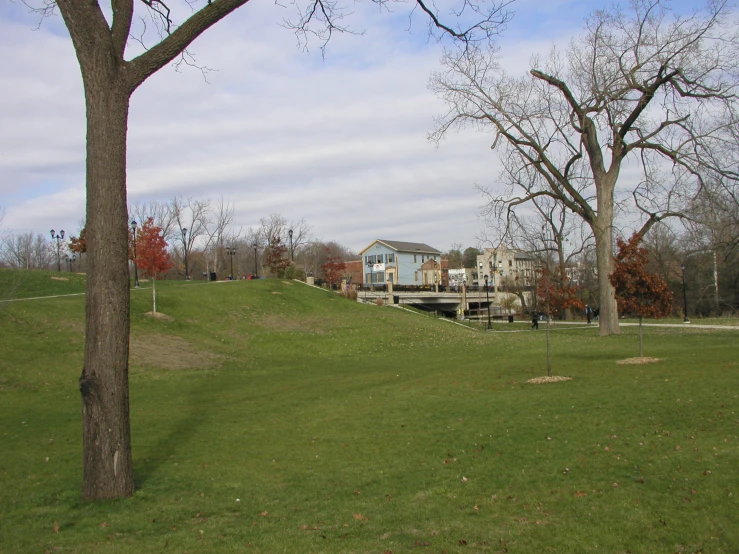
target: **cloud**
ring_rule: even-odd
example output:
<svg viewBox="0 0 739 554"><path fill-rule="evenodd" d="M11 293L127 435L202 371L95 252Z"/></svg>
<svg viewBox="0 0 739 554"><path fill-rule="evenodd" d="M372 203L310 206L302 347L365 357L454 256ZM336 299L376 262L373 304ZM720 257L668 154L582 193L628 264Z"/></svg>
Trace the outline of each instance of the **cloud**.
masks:
<svg viewBox="0 0 739 554"><path fill-rule="evenodd" d="M309 53L296 48L296 36L280 26L287 9L274 3L251 2L198 38L191 47L198 63L216 70L205 75L192 67L163 68L140 87L132 97L129 122L128 173L129 202L165 201L176 195L224 199L236 205L235 227L256 226L260 218L279 212L289 220L305 219L317 237L342 243L357 251L376 238L425 242L443 250L455 243L474 246L483 227L477 216L481 201L474 185L496 186L497 162L489 148L491 137L471 130L449 136L439 147L426 141L435 116L443 112L444 104L427 89L428 76L439 67L441 46L428 39L424 20L401 11L409 6L390 4L390 13L371 3L353 5L352 25L365 35L335 35L322 58L317 40L309 43ZM84 215L85 121L83 88L73 48L59 17L47 20L36 29L38 20L18 3L0 8L0 51L5 53L0 69L3 98L0 108L0 203L7 206L4 228L21 232L63 227L73 234ZM562 41L580 22L563 17L563 10L576 13L592 6L592 1L520 2L513 6L520 12L501 43L506 67L525 69L534 50L546 53L554 41ZM133 54L142 49L132 41L128 51Z"/></svg>

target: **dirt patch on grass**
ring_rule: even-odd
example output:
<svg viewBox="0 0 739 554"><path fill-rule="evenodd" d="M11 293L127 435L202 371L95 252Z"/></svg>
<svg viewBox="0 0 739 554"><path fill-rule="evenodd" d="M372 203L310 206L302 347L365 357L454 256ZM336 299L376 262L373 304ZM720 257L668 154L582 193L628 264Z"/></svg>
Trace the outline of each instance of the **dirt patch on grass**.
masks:
<svg viewBox="0 0 739 554"><path fill-rule="evenodd" d="M143 314L148 317L151 317L155 319L166 321L173 321L172 317L160 312L147 312Z"/></svg>
<svg viewBox="0 0 739 554"><path fill-rule="evenodd" d="M69 281L69 279L65 277L57 277L53 276L49 278L52 280L63 281Z"/></svg>
<svg viewBox="0 0 739 554"><path fill-rule="evenodd" d="M168 370L207 369L220 365L221 357L215 354L195 348L190 342L178 337L155 333L153 334L130 336L130 362L132 369L153 368Z"/></svg>
<svg viewBox="0 0 739 554"><path fill-rule="evenodd" d="M544 377L539 377L527 380L526 383L537 384L541 384L559 382L568 381L572 379L571 377L559 376L546 376Z"/></svg>
<svg viewBox="0 0 739 554"><path fill-rule="evenodd" d="M255 319L255 323L259 326L268 330L273 331L302 332L318 334L324 333L333 326L330 322L325 319L317 317L294 317L278 315L264 315Z"/></svg>
<svg viewBox="0 0 739 554"><path fill-rule="evenodd" d="M620 365L625 365L644 364L653 363L661 361L661 358L647 357L635 357L627 359L619 360L616 363Z"/></svg>

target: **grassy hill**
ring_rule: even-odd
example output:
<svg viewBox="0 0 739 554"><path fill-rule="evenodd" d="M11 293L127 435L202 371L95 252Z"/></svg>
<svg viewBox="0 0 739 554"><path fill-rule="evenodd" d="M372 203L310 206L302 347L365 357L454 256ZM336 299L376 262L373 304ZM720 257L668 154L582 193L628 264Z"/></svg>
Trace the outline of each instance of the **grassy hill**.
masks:
<svg viewBox="0 0 739 554"><path fill-rule="evenodd" d="M496 325L497 332L485 333L393 308L360 305L299 283L277 280L206 283L162 282L157 307L167 318L152 318L150 289L132 291L131 412L137 491L132 499L94 504L81 502L81 402L75 385L81 369L84 334L84 296L74 296L0 303L0 551L171 552L738 552L739 536L736 525L739 454L739 334L735 331L648 328L645 332L645 354L662 360L648 365L620 365L615 362L637 354L636 328L625 328L622 336L599 338L594 327L558 327L551 333L553 373L572 377L571 381L536 386L525 381L545 374L545 333L528 331L526 324ZM0 297L16 279L25 278L24 295L83 291L85 283L52 281L50 274L0 271Z"/></svg>

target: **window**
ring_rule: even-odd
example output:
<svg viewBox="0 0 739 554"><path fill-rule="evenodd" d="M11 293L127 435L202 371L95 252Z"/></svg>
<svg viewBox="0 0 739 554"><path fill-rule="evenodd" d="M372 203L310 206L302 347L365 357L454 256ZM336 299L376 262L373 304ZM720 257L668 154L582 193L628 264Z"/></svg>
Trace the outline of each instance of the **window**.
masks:
<svg viewBox="0 0 739 554"><path fill-rule="evenodd" d="M383 271L375 273L376 281L377 283L381 283L385 281L385 273L386 272Z"/></svg>
<svg viewBox="0 0 739 554"><path fill-rule="evenodd" d="M388 263L394 263L394 255L395 254L391 253L387 255L388 260L387 258Z"/></svg>
<svg viewBox="0 0 739 554"><path fill-rule="evenodd" d="M394 273L390 272L388 272L387 275L387 279L389 283L393 283L394 281Z"/></svg>
<svg viewBox="0 0 739 554"><path fill-rule="evenodd" d="M414 281L417 282L418 282L418 272L417 270L414 274Z"/></svg>
<svg viewBox="0 0 739 554"><path fill-rule="evenodd" d="M417 263L417 255L414 255L413 258L414 264Z"/></svg>
<svg viewBox="0 0 739 554"><path fill-rule="evenodd" d="M513 266L513 260L508 260L508 266L511 267Z"/></svg>

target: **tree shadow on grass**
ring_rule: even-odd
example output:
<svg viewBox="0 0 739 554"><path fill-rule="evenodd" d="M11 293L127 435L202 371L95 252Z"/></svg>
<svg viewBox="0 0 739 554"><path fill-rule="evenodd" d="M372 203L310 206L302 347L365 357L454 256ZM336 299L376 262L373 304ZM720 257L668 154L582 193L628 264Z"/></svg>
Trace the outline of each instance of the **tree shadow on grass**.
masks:
<svg viewBox="0 0 739 554"><path fill-rule="evenodd" d="M173 402L161 402L148 413L161 417L158 421L140 422L132 432L150 434L134 441L134 473L135 489L140 490L149 483L158 479L167 468L178 462L178 455L186 460L192 450L193 439L205 422L209 420L209 415L217 404L218 395L227 384L223 383L222 387L214 387L214 383L222 383L220 379L214 379L208 375L199 375L188 384L189 390L184 387L177 387L181 393ZM163 406L169 404L172 409L164 411ZM150 398L149 403L157 403L156 398Z"/></svg>

